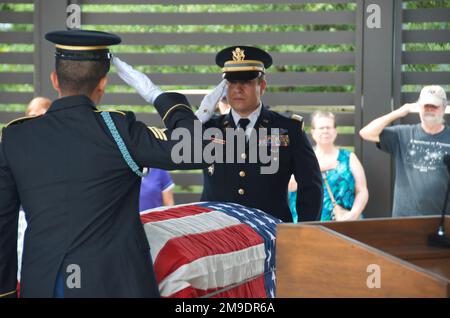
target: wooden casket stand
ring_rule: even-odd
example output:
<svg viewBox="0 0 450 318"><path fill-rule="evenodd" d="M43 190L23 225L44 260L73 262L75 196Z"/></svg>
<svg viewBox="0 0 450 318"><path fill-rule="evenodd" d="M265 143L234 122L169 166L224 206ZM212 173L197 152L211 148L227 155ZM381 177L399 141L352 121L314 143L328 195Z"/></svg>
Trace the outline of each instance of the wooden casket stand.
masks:
<svg viewBox="0 0 450 318"><path fill-rule="evenodd" d="M281 224L277 226L276 259L277 297L450 297L450 249L428 246L427 235L437 232L440 217L412 217L407 218L372 219L344 222L312 222L300 224ZM450 235L450 218L448 215L445 220L446 234Z"/></svg>

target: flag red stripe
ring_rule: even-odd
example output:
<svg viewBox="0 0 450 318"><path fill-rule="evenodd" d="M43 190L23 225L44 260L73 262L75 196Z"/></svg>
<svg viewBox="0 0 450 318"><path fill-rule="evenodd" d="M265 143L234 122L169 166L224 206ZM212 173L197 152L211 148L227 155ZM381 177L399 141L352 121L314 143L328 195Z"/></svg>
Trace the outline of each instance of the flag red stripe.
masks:
<svg viewBox="0 0 450 318"><path fill-rule="evenodd" d="M182 218L183 217L190 216L213 211L211 209L198 206L188 205L190 206L184 206L172 208L166 210L144 214L140 215L142 224L153 222L162 221L170 219Z"/></svg>
<svg viewBox="0 0 450 318"><path fill-rule="evenodd" d="M230 289L219 293L211 297L213 298L267 298L268 296L266 293L264 283L264 275L262 274L256 278L252 280ZM212 293L221 289L222 288L216 288L204 290L195 288L190 286L173 294L166 298L195 298L204 296Z"/></svg>
<svg viewBox="0 0 450 318"><path fill-rule="evenodd" d="M154 267L158 283L171 273L177 270L179 267L189 263L201 257L205 257L210 255L223 254L246 249L252 246L258 245L264 242L262 237L257 234L251 227L245 224L234 225L222 229L208 232L193 234L175 238L168 241L161 250L154 261Z"/></svg>

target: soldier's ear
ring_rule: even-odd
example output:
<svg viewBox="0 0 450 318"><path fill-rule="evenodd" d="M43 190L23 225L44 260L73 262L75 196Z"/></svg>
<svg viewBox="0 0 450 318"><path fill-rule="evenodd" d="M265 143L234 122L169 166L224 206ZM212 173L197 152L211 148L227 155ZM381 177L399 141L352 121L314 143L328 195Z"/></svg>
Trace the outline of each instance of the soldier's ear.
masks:
<svg viewBox="0 0 450 318"><path fill-rule="evenodd" d="M97 86L97 90L103 93L104 93L104 92L106 88L107 82L107 78L106 76L102 78L101 78Z"/></svg>
<svg viewBox="0 0 450 318"><path fill-rule="evenodd" d="M52 84L53 88L57 91L59 95L61 95L61 91L59 83L56 72L54 71L53 71L50 76L50 77Z"/></svg>
<svg viewBox="0 0 450 318"><path fill-rule="evenodd" d="M105 76L106 77L101 78L97 85L91 94L91 98L95 103L99 103L105 92L106 87L107 83L107 77Z"/></svg>
<svg viewBox="0 0 450 318"><path fill-rule="evenodd" d="M267 86L267 83L265 79L262 79L260 86L260 95L262 96L264 93Z"/></svg>

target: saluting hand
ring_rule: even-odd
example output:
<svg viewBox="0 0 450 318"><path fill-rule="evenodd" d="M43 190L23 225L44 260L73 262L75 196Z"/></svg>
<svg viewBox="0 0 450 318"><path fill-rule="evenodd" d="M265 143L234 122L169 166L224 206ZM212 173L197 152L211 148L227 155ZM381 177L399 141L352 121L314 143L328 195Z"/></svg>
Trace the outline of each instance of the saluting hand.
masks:
<svg viewBox="0 0 450 318"><path fill-rule="evenodd" d="M199 108L195 114L199 120L203 123L208 121L213 115L219 101L222 97L225 89L226 89L226 80L224 79L208 94L204 97Z"/></svg>
<svg viewBox="0 0 450 318"><path fill-rule="evenodd" d="M408 115L410 113L418 109L418 104L416 103L407 103L395 111L398 115L400 117L404 117Z"/></svg>
<svg viewBox="0 0 450 318"><path fill-rule="evenodd" d="M151 104L153 104L156 99L163 91L150 80L147 75L135 69L131 66L114 55L112 60L117 69L117 72L120 78L124 81L130 86L134 88L139 94L145 100Z"/></svg>

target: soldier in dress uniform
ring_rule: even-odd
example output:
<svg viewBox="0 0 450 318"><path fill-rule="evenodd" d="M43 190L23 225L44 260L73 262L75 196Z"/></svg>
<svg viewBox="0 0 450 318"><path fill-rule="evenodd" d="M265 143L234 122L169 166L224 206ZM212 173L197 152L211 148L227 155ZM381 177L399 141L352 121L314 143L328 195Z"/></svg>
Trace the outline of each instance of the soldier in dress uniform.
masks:
<svg viewBox="0 0 450 318"><path fill-rule="evenodd" d="M311 221L319 219L322 202L322 181L318 162L304 131L302 118L298 115L288 118L268 109L261 101L261 97L266 89L265 70L271 66L272 58L268 53L256 47L240 46L233 46L220 51L216 57L216 64L222 67L223 76L226 81L228 103L232 106L229 114L213 117L208 121L203 120L205 128L220 128L224 137L223 148L230 141L226 139L226 129L242 128L249 138L244 151L240 153L236 153L232 163L215 163L204 169L204 188L201 201L224 201L233 202L260 209L286 222L292 222L292 216L289 208L287 188L292 173L299 184L297 206L299 213L299 221ZM250 161L249 146L252 141L252 127L259 147L276 154L271 160L278 160L278 172L270 174L261 174L261 167L265 165L259 160L255 163ZM267 128L269 136L262 136L259 132L259 128ZM270 128L278 128L279 136L270 135ZM239 156L246 163L237 163Z"/></svg>
<svg viewBox="0 0 450 318"><path fill-rule="evenodd" d="M195 117L184 95L150 90L146 92L148 99L156 106L168 130L161 130L137 121L133 112L101 111L96 108L105 91L111 56L107 46L120 43L120 38L113 34L91 31L70 30L47 33L46 39L56 44L56 70L51 75L52 84L60 96L43 116L20 118L9 123L3 130L0 152L0 297L17 297L17 228L19 205L23 206L28 224L25 236L20 288L21 297L158 297L159 293L155 280L148 242L139 215L139 193L141 178L145 173L143 167L170 169L194 168L190 165L175 165L171 159L171 150L175 143L170 138L171 129L182 127L192 130Z"/></svg>

